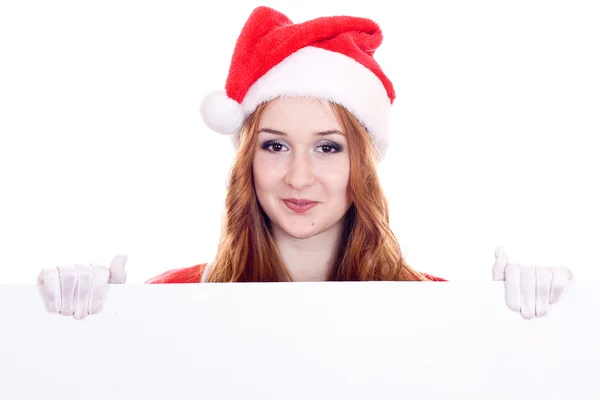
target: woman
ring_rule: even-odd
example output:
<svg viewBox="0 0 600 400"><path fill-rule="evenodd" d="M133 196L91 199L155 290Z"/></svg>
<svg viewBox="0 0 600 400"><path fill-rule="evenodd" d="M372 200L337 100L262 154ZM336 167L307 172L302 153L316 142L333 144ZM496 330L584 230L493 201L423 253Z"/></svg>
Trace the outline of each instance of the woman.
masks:
<svg viewBox="0 0 600 400"><path fill-rule="evenodd" d="M266 7L259 7L252 12L237 41L224 91L211 92L202 102L201 113L207 126L221 134L232 135L237 152L230 176L221 239L213 262L169 271L151 279L147 283L249 282L307 281L441 281L445 280L414 270L404 260L399 244L389 226L388 205L377 176L376 164L384 158L388 144L388 118L395 96L394 87L372 56L383 40L378 24L368 19L349 17L325 17L294 25L285 15ZM124 283L126 256L117 256L108 268L77 265L44 270L39 278L50 311L81 318L101 311L109 283ZM547 268L509 264L503 250L498 247L493 272L494 280L506 280L506 299L508 307L528 318L545 315L549 304L557 301L572 273L565 267Z"/></svg>

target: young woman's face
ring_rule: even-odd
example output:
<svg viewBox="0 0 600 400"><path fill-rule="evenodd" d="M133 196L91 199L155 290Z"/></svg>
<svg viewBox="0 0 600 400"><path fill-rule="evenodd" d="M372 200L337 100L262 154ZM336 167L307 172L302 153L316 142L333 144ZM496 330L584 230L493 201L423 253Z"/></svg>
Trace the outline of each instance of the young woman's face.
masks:
<svg viewBox="0 0 600 400"><path fill-rule="evenodd" d="M349 172L350 168L347 139L331 108L327 103L307 98L286 97L274 100L267 105L260 118L257 146L253 162L254 183L259 203L273 224L283 232L295 238L307 238L325 231L339 224L351 205L348 193ZM306 205L294 205L295 200L312 202Z"/></svg>

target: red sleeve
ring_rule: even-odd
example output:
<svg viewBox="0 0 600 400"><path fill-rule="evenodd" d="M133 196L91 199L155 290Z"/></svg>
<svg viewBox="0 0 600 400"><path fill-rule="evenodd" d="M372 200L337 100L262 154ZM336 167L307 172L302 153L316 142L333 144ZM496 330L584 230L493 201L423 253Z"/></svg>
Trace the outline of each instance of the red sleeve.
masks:
<svg viewBox="0 0 600 400"><path fill-rule="evenodd" d="M145 282L147 284L167 284L190 283L200 283L204 269L207 263L185 268L173 269L167 271L152 278Z"/></svg>
<svg viewBox="0 0 600 400"><path fill-rule="evenodd" d="M145 284L167 284L190 283L200 283L203 271L207 264L205 263L189 267L169 270L146 281ZM448 280L425 273L422 274L431 281L447 282Z"/></svg>
<svg viewBox="0 0 600 400"><path fill-rule="evenodd" d="M428 273L423 273L428 280L434 281L447 282L447 280L442 278L437 277L432 275L426 274Z"/></svg>

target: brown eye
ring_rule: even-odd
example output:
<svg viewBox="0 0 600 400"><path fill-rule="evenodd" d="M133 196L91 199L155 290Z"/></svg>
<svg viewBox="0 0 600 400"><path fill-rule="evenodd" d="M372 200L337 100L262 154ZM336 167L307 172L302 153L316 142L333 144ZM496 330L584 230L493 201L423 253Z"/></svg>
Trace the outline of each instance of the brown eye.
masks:
<svg viewBox="0 0 600 400"><path fill-rule="evenodd" d="M341 151L342 147L336 143L332 142L328 142L328 143L319 146L317 147L323 151L320 152L327 154L333 154Z"/></svg>
<svg viewBox="0 0 600 400"><path fill-rule="evenodd" d="M286 148L287 147L283 144L279 142L275 141L268 141L263 144L262 144L261 148L266 151L273 153L277 153L282 151L282 150Z"/></svg>

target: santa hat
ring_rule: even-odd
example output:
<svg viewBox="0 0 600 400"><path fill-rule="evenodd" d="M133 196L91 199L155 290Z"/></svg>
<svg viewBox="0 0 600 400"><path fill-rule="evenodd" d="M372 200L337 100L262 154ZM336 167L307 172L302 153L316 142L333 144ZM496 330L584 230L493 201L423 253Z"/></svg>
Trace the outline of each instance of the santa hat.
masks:
<svg viewBox="0 0 600 400"><path fill-rule="evenodd" d="M395 97L394 87L373 57L375 51L382 43L382 33L377 23L369 19L345 16L323 17L296 24L283 14L268 7L258 7L251 13L240 34L235 47L224 91L211 92L202 101L200 112L207 126L220 134L231 135L239 132L245 120L261 103L283 96L308 96L329 100L343 106L356 116L369 132L382 158L388 146L389 113Z"/></svg>

